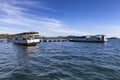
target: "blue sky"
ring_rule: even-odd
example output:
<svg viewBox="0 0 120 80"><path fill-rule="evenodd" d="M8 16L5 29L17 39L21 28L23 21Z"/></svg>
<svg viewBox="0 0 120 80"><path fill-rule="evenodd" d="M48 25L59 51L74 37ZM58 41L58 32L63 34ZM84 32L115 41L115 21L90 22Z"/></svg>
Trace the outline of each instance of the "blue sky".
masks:
<svg viewBox="0 0 120 80"><path fill-rule="evenodd" d="M23 32L32 31L38 31L41 35L46 36L51 36L74 35L78 36L85 35L104 34L108 36L106 37L117 36L115 37L120 37L120 0L0 0L0 33L11 33L11 34Z"/></svg>

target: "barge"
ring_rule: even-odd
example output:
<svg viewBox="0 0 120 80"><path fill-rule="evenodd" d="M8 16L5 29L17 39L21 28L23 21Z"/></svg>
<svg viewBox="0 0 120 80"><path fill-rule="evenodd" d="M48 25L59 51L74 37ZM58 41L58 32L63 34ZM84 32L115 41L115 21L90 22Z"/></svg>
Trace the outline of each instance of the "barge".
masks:
<svg viewBox="0 0 120 80"><path fill-rule="evenodd" d="M74 42L86 42L99 43L104 43L108 40L107 39L105 35L90 35L86 36L76 36L70 39L69 40L69 41Z"/></svg>

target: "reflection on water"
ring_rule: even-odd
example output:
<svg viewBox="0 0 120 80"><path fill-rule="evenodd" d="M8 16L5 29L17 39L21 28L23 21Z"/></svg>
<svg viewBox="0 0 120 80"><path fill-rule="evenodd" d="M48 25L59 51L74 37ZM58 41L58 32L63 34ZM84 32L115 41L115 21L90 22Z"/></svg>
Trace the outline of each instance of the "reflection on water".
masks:
<svg viewBox="0 0 120 80"><path fill-rule="evenodd" d="M15 45L16 49L17 47L18 52L21 51L19 52L23 51L21 52L32 53L36 53L38 48L40 47L38 46L25 46Z"/></svg>
<svg viewBox="0 0 120 80"><path fill-rule="evenodd" d="M16 49L17 53L16 51L17 55L19 66L26 66L30 64L30 60L33 58L35 58L38 50L39 46L25 46L15 45Z"/></svg>

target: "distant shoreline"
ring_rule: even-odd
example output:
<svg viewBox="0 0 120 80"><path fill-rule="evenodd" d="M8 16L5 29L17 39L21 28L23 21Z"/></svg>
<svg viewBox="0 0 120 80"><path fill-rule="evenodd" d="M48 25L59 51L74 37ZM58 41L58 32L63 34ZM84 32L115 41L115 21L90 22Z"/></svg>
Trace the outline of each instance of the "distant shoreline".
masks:
<svg viewBox="0 0 120 80"><path fill-rule="evenodd" d="M109 38L106 39L120 39L120 38L114 37L111 37Z"/></svg>

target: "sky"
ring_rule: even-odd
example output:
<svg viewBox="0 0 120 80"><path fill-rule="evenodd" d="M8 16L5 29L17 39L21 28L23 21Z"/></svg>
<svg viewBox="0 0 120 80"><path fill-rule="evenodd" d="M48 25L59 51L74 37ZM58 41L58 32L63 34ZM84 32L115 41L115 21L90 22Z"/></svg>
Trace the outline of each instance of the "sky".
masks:
<svg viewBox="0 0 120 80"><path fill-rule="evenodd" d="M36 31L39 32L40 35L45 36L62 36L73 35L77 36L88 35L94 35L103 34L107 36L108 37L114 37L112 36L119 37L120 39L120 0L0 0L0 34L6 33L13 34L24 32L32 31Z"/></svg>

